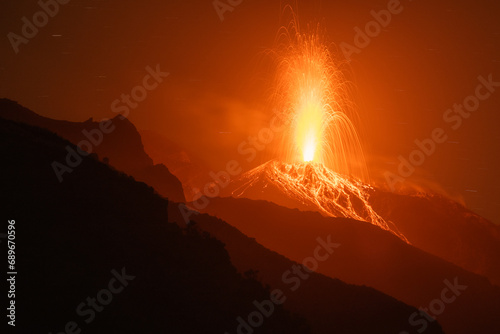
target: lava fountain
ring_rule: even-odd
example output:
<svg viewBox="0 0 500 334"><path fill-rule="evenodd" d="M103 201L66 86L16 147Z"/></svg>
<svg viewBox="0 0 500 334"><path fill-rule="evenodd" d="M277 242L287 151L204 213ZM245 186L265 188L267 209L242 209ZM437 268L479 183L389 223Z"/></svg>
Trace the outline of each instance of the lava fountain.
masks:
<svg viewBox="0 0 500 334"><path fill-rule="evenodd" d="M231 195L235 197L247 197L255 199L267 199L279 202L285 197L296 202L296 207L316 210L325 215L337 217L346 217L369 222L383 229L390 231L405 241L406 239L391 222L387 222L373 210L369 201L370 193L373 189L368 183L368 174L361 144L352 119L357 119L356 109L351 99L352 87L336 64L327 46L322 40L319 28L311 33L301 33L298 22L294 17L289 26L281 28L277 36L277 48L269 53L276 61L276 74L272 100L273 109L287 126L281 137L277 150L278 160L272 160L244 174L234 183Z"/></svg>
<svg viewBox="0 0 500 334"><path fill-rule="evenodd" d="M290 125L283 135L278 155L288 162L318 162L341 174L355 177L362 180L368 180L368 175L360 141L351 119L357 118L351 96L351 85L346 79L342 71L337 67L327 46L322 40L319 27L312 33L300 33L298 21L294 18L288 27L282 27L278 33L276 50L272 52L277 62L275 90L273 96L273 108L280 114L280 118L290 120Z"/></svg>

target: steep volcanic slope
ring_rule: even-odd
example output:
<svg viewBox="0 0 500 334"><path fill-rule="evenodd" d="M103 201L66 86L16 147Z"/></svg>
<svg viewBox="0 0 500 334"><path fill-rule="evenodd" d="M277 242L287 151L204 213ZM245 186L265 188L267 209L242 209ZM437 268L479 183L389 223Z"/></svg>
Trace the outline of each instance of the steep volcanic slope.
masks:
<svg viewBox="0 0 500 334"><path fill-rule="evenodd" d="M369 193L373 188L356 180L350 179L332 171L321 164L312 162L304 163L284 163L276 160L272 160L245 173L235 180L226 190L226 194L230 193L233 197L246 197L254 199L260 199L271 196L278 203L285 201L294 201L302 207L318 211L327 216L340 217L347 217L359 220L367 221L385 230L390 231L404 240L407 240L392 223L386 221L374 211L369 203Z"/></svg>
<svg viewBox="0 0 500 334"><path fill-rule="evenodd" d="M446 333L485 333L492 332L500 327L500 288L490 284L486 278L469 272L409 245L392 234L371 224L350 219L325 217L313 212L303 212L278 206L270 202L228 198L212 198L208 206L202 211L223 219L264 246L298 262L309 256L318 236L331 235L332 242L341 244L334 255L318 267L318 272L339 279L348 283L371 286L404 302L414 306L430 309L429 313L436 315ZM465 291L460 291L452 303L443 303L444 309L436 308L442 298L451 298L442 293L447 284L466 285Z"/></svg>
<svg viewBox="0 0 500 334"><path fill-rule="evenodd" d="M179 201L184 201L184 195L180 181L162 164L154 165L152 160L144 151L141 137L133 124L128 119L117 116L111 120L112 131L104 134L100 129L100 123L90 119L84 122L73 122L49 119L41 116L28 109L21 106L15 102L7 99L0 99L0 117L48 129L77 145L83 140L90 142L93 153L97 153L100 159L106 159L110 165L132 176L138 180L145 182L152 186L162 195L172 200ZM55 160L64 163L66 154L63 154ZM69 178L71 174L63 174L63 179ZM97 133L103 134L101 138ZM56 178L55 172L52 177ZM93 135L84 135L88 133Z"/></svg>
<svg viewBox="0 0 500 334"><path fill-rule="evenodd" d="M5 220L14 218L16 229L16 251L18 272L16 296L17 316L16 329L18 333L78 332L89 333L236 333L237 317L246 315L255 310L253 300L261 301L269 297L269 292L253 279L243 278L232 265L222 243L192 231L187 233L174 224L167 221L167 201L154 193L153 189L109 168L91 157L85 157L80 167L74 171L72 177L61 183L51 176L51 161L64 153L69 142L43 129L0 119L0 154L2 158L2 171L0 175L2 212ZM267 333L309 333L305 321L290 314L277 305L272 316L259 329Z"/></svg>
<svg viewBox="0 0 500 334"><path fill-rule="evenodd" d="M241 273L252 273L272 289L279 289L284 292L286 299L284 306L291 311L305 318L310 322L313 332L320 334L341 333L393 333L398 334L402 331L409 333L418 333L418 328L412 327L408 320L411 315L419 313L416 309L379 292L371 288L347 284L337 279L333 279L314 272L309 272L304 269L299 273L294 272L299 265L283 256L264 247L253 239L249 238L232 226L221 220L206 214L193 214L190 218L190 228L206 231L224 243L232 262ZM182 226L186 226L177 204L169 203L169 220L175 220ZM442 332L436 320L426 329L426 333ZM317 247L322 245L318 244L313 248L309 250L309 256L314 256ZM326 250L322 248L320 256L325 256ZM322 240L326 240L329 236L322 236ZM335 250L330 256L337 256Z"/></svg>
<svg viewBox="0 0 500 334"><path fill-rule="evenodd" d="M297 208L301 210L316 211L328 216L347 217L370 222L380 227L391 231L413 245L473 272L486 276L495 284L500 285L500 228L457 203L437 195L401 195L389 193L376 188L340 177L349 186L358 186L352 190L341 182L335 182L336 173L324 173L316 168L295 177L288 165L277 161L271 161L238 177L224 191L224 196L229 196L270 201L289 208ZM325 180L325 175L333 174L332 180ZM335 210L340 206L351 210ZM366 208L371 209L372 215L366 213Z"/></svg>

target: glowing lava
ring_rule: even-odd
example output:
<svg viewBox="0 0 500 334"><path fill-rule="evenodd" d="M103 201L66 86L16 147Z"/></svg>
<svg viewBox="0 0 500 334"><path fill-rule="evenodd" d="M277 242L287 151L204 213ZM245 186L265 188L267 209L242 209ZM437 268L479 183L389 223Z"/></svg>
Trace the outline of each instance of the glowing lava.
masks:
<svg viewBox="0 0 500 334"><path fill-rule="evenodd" d="M356 119L355 108L351 101L351 85L345 78L342 71L335 65L332 55L320 36L318 29L312 33L300 33L298 21L294 18L288 27L282 27L279 31L276 51L271 52L277 62L277 68L275 88L273 96L273 107L282 118L290 121L289 127L283 134L279 155L286 162L314 162L321 163L339 173L352 176L366 181L368 176L361 144L351 119Z"/></svg>
<svg viewBox="0 0 500 334"><path fill-rule="evenodd" d="M348 178L332 171L322 164L313 162L285 163L276 160L272 160L245 173L233 183L232 197L244 197L252 199L263 199L270 200L280 205L297 207L302 209L318 211L326 216L351 218L362 221L366 221L383 229L391 232L407 242L405 237L392 222L387 222L378 214L374 211L369 202L370 193L374 189L369 185L357 180ZM291 204L290 199L298 205Z"/></svg>
<svg viewBox="0 0 500 334"><path fill-rule="evenodd" d="M322 126L325 122L324 117L324 113L319 105L311 103L307 103L298 113L295 126L295 138L297 147L302 153L304 162L314 161L316 150L320 147L323 134Z"/></svg>
<svg viewBox="0 0 500 334"><path fill-rule="evenodd" d="M277 74L272 103L275 111L288 125L280 143L279 156L283 162L271 161L246 173L233 184L236 188L231 194L236 197L272 197L277 204L285 198L292 199L306 208L317 210L326 215L337 217L347 217L369 222L383 229L390 231L406 241L405 237L398 231L392 223L386 221L374 211L369 203L369 195L372 188L367 184L368 176L362 148L354 125L350 120L356 117L355 109L352 103L350 85L334 61L331 53L320 37L318 30L310 34L301 33L294 15L290 25L279 30L277 51L270 51L277 61ZM268 191L274 194L263 194Z"/></svg>

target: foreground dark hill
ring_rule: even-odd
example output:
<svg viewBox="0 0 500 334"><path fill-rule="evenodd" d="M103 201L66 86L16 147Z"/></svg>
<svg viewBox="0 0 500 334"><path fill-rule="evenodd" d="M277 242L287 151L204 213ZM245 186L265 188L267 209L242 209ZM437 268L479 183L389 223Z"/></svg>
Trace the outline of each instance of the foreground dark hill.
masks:
<svg viewBox="0 0 500 334"><path fill-rule="evenodd" d="M374 211L406 238L412 245L473 272L487 277L495 284L500 286L500 227L467 209L463 205L438 195L419 194L411 195L394 194L369 186L368 201ZM280 164L275 161L271 161L234 179L229 186L225 188L223 196L230 196L269 201L290 208L296 208L307 211L319 211L318 204L324 207L331 203L345 201L342 197L338 198L335 193L324 193L325 197L310 201L305 201L300 198L294 197L292 192L284 189L279 180L280 176L273 173L273 164ZM308 175L309 179L320 179L321 175ZM307 183L302 186L307 189Z"/></svg>
<svg viewBox="0 0 500 334"><path fill-rule="evenodd" d="M101 160L107 161L111 166L132 176L136 179L153 186L158 193L174 201L184 201L184 195L181 182L162 164L153 164L153 160L145 153L140 134L135 127L128 119L117 116L112 119L109 127L105 127L107 134L101 130L103 125L90 119L84 122L74 122L58 120L43 117L11 100L5 99L0 99L0 117L44 128L49 130L77 145L82 141L90 142L92 152L97 154ZM63 181L72 176L68 173L63 173ZM62 155L57 161L64 163L66 155ZM57 178L54 172L52 177ZM87 146L81 148L87 150Z"/></svg>
<svg viewBox="0 0 500 334"><path fill-rule="evenodd" d="M221 220L206 214L192 214L190 222L191 227L206 231L224 243L233 263L239 272L254 276L273 289L279 289L285 292L286 299L284 306L291 311L309 320L313 332L318 334L341 333L419 333L420 327L412 326L408 319L419 312L416 308L404 304L380 292L368 287L351 285L315 272L309 272L305 270L300 273L295 273L293 268L297 268L298 263L287 258L262 246L253 239L248 237L232 226ZM169 219L176 221L180 224L185 225L185 221L175 203L170 203L169 208ZM442 333L440 326L437 321L429 323L426 333ZM311 248L309 254L312 258L315 254L315 248ZM325 256L327 251L323 249L320 255ZM330 256L337 256L336 249ZM318 260L319 266L323 266L322 260ZM320 236L325 241L329 236Z"/></svg>
<svg viewBox="0 0 500 334"><path fill-rule="evenodd" d="M367 285L396 298L410 305L426 308L430 314L436 316L443 328L444 332L449 334L470 333L493 333L500 327L500 288L491 284L486 278L472 273L406 243L391 233L365 222L342 218L323 217L318 213L285 208L269 202L245 199L225 198L212 198L206 208L200 208L204 212L224 220L265 247L298 262L310 256L315 247L317 237L331 235L332 241L341 244L332 256L318 267L318 272L351 284ZM449 290L447 282L458 287L456 298L449 294Z"/></svg>
<svg viewBox="0 0 500 334"><path fill-rule="evenodd" d="M14 219L16 230L17 286L16 297L16 333L57 333L75 330L75 326L85 333L236 333L238 316L245 317L255 310L254 300L260 301L269 298L269 291L255 280L242 277L231 264L229 257L221 242L193 231L183 231L176 225L167 221L167 201L156 194L152 188L110 168L92 157L87 157L65 182L59 184L52 174L51 162L65 155L65 145L72 145L56 135L35 127L0 119L0 154L2 158L2 170L0 174L1 196L3 219ZM309 333L305 321L291 315L277 305L273 314L259 329L261 333Z"/></svg>

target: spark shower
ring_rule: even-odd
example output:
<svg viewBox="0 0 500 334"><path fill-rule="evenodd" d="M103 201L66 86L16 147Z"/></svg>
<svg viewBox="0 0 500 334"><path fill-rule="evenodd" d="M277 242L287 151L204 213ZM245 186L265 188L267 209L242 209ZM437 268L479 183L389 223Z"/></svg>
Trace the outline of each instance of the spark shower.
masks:
<svg viewBox="0 0 500 334"><path fill-rule="evenodd" d="M280 119L286 119L288 126L283 133L277 148L277 160L271 161L245 173L242 177L243 183L231 194L236 197L243 196L248 189L263 181L266 186L271 184L281 192L319 210L324 215L338 217L346 217L369 222L393 233L402 239L408 241L390 221L386 221L374 211L368 199L373 188L369 184L368 173L361 142L352 119L358 118L352 96L352 84L347 80L324 40L319 24L313 32L302 33L297 18L292 12L293 18L288 26L280 28L277 37L277 47L269 53L276 61L276 73L272 99L272 104Z"/></svg>
<svg viewBox="0 0 500 334"><path fill-rule="evenodd" d="M292 14L293 18L288 26L280 29L277 36L277 48L271 52L277 63L275 82L272 100L273 108L280 113L281 118L290 120L290 125L285 132L279 147L278 156L288 162L315 162L320 163L340 174L367 181L368 175L361 143L352 120L358 117L351 97L352 85L346 79L343 73L337 65L322 36L320 25L313 32L302 33L297 18Z"/></svg>

